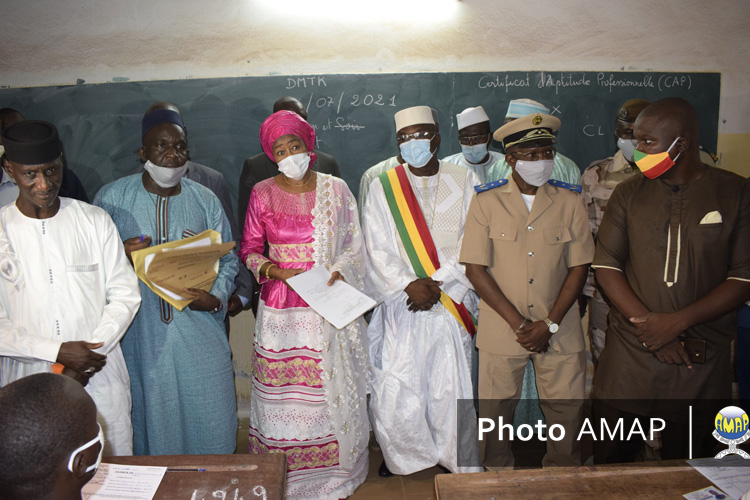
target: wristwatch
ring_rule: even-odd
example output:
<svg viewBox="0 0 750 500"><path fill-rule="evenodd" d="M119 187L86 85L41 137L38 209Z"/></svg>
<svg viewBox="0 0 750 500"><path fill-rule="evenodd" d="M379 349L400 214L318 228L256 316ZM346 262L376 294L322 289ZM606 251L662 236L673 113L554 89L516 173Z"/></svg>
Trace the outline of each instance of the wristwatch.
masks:
<svg viewBox="0 0 750 500"><path fill-rule="evenodd" d="M555 333L559 330L559 326L558 324L553 322L547 317L543 320L548 327L550 333L554 334Z"/></svg>
<svg viewBox="0 0 750 500"><path fill-rule="evenodd" d="M220 299L216 298L218 299L218 305L212 310L208 312L212 313L216 313L222 310L223 306L223 305Z"/></svg>

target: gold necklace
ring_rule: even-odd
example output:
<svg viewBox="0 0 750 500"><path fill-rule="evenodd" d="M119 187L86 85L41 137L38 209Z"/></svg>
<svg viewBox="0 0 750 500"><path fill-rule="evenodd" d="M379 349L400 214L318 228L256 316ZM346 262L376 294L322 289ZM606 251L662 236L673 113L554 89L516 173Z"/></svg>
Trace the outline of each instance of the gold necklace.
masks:
<svg viewBox="0 0 750 500"><path fill-rule="evenodd" d="M302 187L306 186L312 179L313 177L312 173L309 177L308 180L301 184L293 184L288 181L286 176L282 173L282 178L287 185L295 187Z"/></svg>

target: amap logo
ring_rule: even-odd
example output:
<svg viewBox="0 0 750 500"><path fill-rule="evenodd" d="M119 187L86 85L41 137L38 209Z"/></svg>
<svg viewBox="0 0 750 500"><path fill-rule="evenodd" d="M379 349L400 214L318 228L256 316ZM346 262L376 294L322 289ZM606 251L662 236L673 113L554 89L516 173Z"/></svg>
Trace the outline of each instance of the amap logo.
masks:
<svg viewBox="0 0 750 500"><path fill-rule="evenodd" d="M729 406L722 409L715 417L715 430L713 433L713 437L722 443L729 445L729 448L720 452L715 458L718 459L730 454L737 454L746 459L750 459L750 455L736 446L750 439L750 418L746 412L740 408L735 406Z"/></svg>

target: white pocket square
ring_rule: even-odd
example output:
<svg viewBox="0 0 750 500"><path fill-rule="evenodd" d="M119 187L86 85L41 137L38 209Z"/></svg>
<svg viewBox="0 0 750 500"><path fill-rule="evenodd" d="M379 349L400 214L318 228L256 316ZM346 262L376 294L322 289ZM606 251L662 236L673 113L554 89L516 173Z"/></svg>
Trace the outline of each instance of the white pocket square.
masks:
<svg viewBox="0 0 750 500"><path fill-rule="evenodd" d="M700 224L717 224L723 222L721 214L717 211L713 211L706 214L700 222Z"/></svg>

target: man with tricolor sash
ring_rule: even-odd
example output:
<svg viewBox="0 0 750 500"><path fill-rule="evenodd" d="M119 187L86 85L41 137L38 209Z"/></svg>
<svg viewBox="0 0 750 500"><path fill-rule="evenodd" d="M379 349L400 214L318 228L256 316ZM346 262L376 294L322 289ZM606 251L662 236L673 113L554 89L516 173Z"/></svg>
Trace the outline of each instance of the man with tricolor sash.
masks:
<svg viewBox="0 0 750 500"><path fill-rule="evenodd" d="M548 428L562 425L566 434L559 440L548 440L543 466L560 466L581 464L580 445L574 435L582 420L585 362L583 331L576 303L595 251L579 186L550 179L554 166L555 134L561 120L547 114L533 113L506 124L494 133L495 140L502 142L512 173L511 177L479 186L468 213L460 259L466 266L466 273L481 298L477 344L479 351L479 417L510 423L521 395L524 372L529 359L534 365L541 406ZM508 435L494 433L483 439L483 464L490 469L513 467L514 461Z"/></svg>
<svg viewBox="0 0 750 500"><path fill-rule="evenodd" d="M454 472L475 472L483 469L458 462L458 448L473 450L476 432L458 428L458 411L464 412L465 421L475 425L474 405L458 405L458 399L472 399L471 369L471 338L475 329L470 309L475 309L476 297L458 259L466 216L475 185L479 184L476 174L460 166L438 160L436 155L441 139L431 110L428 106L416 106L395 113L397 140L404 163L382 173L371 182L363 211L363 229L371 263L367 276L369 291L379 301L368 327L372 381L370 408L373 430L385 456L379 475L408 474L437 465Z"/></svg>

